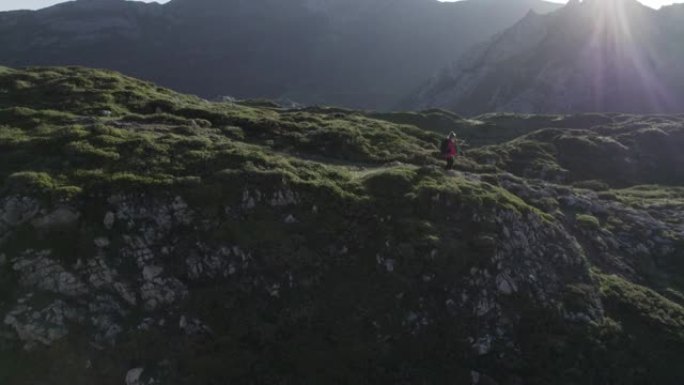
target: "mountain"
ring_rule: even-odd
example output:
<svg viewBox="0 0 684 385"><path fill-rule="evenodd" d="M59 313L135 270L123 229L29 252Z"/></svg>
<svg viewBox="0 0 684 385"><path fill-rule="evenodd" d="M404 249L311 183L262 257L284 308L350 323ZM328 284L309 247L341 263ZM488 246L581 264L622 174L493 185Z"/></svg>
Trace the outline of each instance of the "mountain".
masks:
<svg viewBox="0 0 684 385"><path fill-rule="evenodd" d="M4 384L314 384L337 383L409 384L682 384L684 371L678 364L684 354L684 117L663 115L645 116L613 114L551 115L488 114L467 120L443 110L378 114L331 108L282 109L267 103L213 103L108 71L61 67L18 70L0 67L0 382ZM444 171L436 154L441 135L421 128L453 129L473 145L454 171Z"/></svg>
<svg viewBox="0 0 684 385"><path fill-rule="evenodd" d="M538 0L470 0L454 3L442 3L436 0L297 0L285 1L263 0L173 0L164 5L118 0L77 0L34 12L0 12L0 64L11 66L49 65L81 65L113 69L176 89L209 98L226 95L244 99L263 98L291 100L306 104L327 104L369 108L389 108L418 87L438 70L454 60L466 49L513 25L531 9L548 13L559 5Z"/></svg>
<svg viewBox="0 0 684 385"><path fill-rule="evenodd" d="M644 113L682 112L684 103L684 70L681 65L684 55L680 42L684 39L684 5L664 7L657 11L642 5L634 0L587 0L582 2L574 1L559 11L547 15L529 14L515 26L475 49L462 60L430 81L408 104L420 107L443 107L466 115L495 111L538 113L601 112L606 111Z"/></svg>

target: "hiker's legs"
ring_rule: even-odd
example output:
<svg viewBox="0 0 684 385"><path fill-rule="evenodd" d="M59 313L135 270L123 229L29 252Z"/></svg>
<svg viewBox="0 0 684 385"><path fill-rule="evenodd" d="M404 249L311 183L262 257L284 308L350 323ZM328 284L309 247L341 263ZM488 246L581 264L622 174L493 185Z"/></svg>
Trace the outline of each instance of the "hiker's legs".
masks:
<svg viewBox="0 0 684 385"><path fill-rule="evenodd" d="M452 170L454 165L454 157L449 157L448 159L447 157L447 162L446 169L448 170Z"/></svg>

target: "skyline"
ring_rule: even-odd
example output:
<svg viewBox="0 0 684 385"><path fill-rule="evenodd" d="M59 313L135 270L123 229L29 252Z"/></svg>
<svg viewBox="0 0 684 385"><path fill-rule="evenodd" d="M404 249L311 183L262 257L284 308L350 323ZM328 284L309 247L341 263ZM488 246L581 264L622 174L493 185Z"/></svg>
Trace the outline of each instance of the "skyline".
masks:
<svg viewBox="0 0 684 385"><path fill-rule="evenodd" d="M0 6L0 11L6 11L24 9L34 9L32 10L48 7L60 3L65 2L65 0L3 0ZM684 0L638 0L641 2L653 8L659 8L666 5L670 5L674 3L682 3ZM165 3L170 0L136 0L149 3L152 2ZM545 0L547 1L559 3L566 3L568 0ZM438 0L441 1L462 1L460 0Z"/></svg>
<svg viewBox="0 0 684 385"><path fill-rule="evenodd" d="M680 3L684 2L684 0L637 0L646 5L656 9L667 5L671 5L675 3ZM567 3L568 0L545 0L547 1L557 3ZM447 2L460 1L462 0L440 0L438 1Z"/></svg>
<svg viewBox="0 0 684 385"><path fill-rule="evenodd" d="M68 0L2 0L0 6L0 11L4 11L30 9L34 10L43 8L51 6L60 3L66 2ZM154 2L165 3L170 0L136 0L148 3Z"/></svg>

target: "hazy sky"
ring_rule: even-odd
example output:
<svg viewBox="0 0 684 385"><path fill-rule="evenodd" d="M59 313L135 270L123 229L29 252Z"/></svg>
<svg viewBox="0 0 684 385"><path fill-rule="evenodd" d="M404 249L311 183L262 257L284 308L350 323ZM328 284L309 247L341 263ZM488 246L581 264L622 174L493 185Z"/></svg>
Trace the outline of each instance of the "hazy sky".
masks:
<svg viewBox="0 0 684 385"><path fill-rule="evenodd" d="M0 11L6 10L23 9L36 9L45 7L65 1L63 0L0 0ZM663 5L668 5L677 2L684 2L684 0L639 0L643 3L653 7L657 8ZM547 0L562 3L566 2L568 0ZM164 3L169 0L155 0L160 3ZM151 2L154 0L142 0L146 2ZM453 0L439 0L442 1L455 1Z"/></svg>
<svg viewBox="0 0 684 385"><path fill-rule="evenodd" d="M59 3L66 1L64 0L0 0L0 11L6 10L25 9L37 9L42 8ZM170 0L157 0L155 2L164 3ZM147 2L153 2L153 0L141 0Z"/></svg>

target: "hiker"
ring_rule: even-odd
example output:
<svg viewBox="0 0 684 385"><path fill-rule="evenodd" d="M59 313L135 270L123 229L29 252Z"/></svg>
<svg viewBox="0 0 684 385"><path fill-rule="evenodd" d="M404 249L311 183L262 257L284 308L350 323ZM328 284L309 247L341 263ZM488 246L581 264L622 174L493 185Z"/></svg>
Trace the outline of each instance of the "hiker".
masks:
<svg viewBox="0 0 684 385"><path fill-rule="evenodd" d="M455 157L459 154L459 150L457 144L456 134L452 131L443 141L441 145L441 154L445 157L446 161L446 170L451 170L453 169Z"/></svg>

